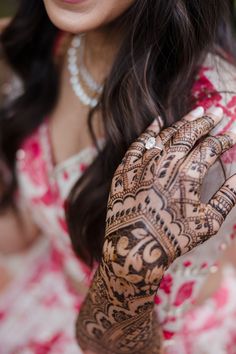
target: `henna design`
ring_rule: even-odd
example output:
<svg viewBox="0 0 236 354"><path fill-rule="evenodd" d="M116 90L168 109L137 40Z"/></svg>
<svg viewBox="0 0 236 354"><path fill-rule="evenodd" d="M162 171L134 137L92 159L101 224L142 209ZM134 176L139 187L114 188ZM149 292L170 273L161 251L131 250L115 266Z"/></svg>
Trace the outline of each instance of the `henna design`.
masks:
<svg viewBox="0 0 236 354"><path fill-rule="evenodd" d="M232 146L235 139L226 134L216 137L208 137L196 146L197 141L211 130L216 123L214 116L206 116L191 122L181 121L173 127L169 127L159 134L157 127L153 126L144 133L132 144L115 173L113 179L108 203L105 240L103 250L103 256L86 299L81 309L77 324L77 337L82 348L92 350L100 354L161 354L161 335L157 320L154 314L154 298L165 270L176 258L200 244L216 233L227 215L236 202L235 176L228 180L224 185L206 205L200 202L200 189L203 179L209 168L223 152ZM161 153L157 149L145 150L145 141L152 135L161 140L165 150Z"/></svg>

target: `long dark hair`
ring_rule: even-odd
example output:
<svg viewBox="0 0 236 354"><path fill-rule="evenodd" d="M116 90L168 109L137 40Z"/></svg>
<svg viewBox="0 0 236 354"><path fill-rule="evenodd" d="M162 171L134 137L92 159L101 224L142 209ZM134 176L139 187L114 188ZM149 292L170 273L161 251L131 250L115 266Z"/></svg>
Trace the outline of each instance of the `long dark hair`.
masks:
<svg viewBox="0 0 236 354"><path fill-rule="evenodd" d="M77 254L89 265L100 258L105 229L106 206L112 177L115 170L132 141L160 114L163 118L166 127L188 111L193 104L190 93L195 76L207 52L225 51L233 57L233 52L230 19L230 2L226 0L136 0L130 8L117 22L125 29L123 42L106 83L102 97L97 109L101 109L106 141L105 146L71 191L67 205L67 219L73 246ZM49 20L41 0L21 0L17 13L0 38L7 61L23 81L24 93L1 112L1 153L11 172L13 177L2 201L6 204L12 199L17 183L15 176L15 154L23 139L31 133L53 109L58 99L59 73L53 58L53 50L58 31ZM93 112L89 113L88 122L91 135L95 141L93 127Z"/></svg>

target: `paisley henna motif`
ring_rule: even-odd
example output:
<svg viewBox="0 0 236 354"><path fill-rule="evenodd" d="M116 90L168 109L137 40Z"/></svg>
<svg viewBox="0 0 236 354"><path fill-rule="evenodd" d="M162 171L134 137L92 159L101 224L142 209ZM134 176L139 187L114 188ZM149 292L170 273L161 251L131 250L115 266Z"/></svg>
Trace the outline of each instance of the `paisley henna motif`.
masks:
<svg viewBox="0 0 236 354"><path fill-rule="evenodd" d="M81 348L90 349L100 354L156 354L161 353L161 336L154 310L154 298L165 270L177 258L216 234L228 213L236 203L236 176L231 177L207 204L200 202L200 190L203 179L209 168L223 152L229 149L236 141L233 135L227 134L214 137L209 136L199 142L199 139L208 134L218 121L215 116L209 115L191 122L182 120L158 134L158 126L154 124L132 144L114 175L108 205L105 240L103 250L103 256L86 299L81 309L77 324L77 335ZM156 149L145 150L145 142L152 135L165 146L162 152Z"/></svg>

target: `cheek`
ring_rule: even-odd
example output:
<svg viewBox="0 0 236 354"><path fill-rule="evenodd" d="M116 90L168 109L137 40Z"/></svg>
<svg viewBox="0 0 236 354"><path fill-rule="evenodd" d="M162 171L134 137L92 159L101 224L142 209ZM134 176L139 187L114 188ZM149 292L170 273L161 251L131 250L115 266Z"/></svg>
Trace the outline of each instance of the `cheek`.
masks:
<svg viewBox="0 0 236 354"><path fill-rule="evenodd" d="M96 3L98 3L97 8L100 13L100 16L105 15L106 23L108 23L114 20L120 16L127 10L128 10L135 1L136 0L108 0L110 1L104 0L99 1ZM106 11L103 10L106 9Z"/></svg>
<svg viewBox="0 0 236 354"><path fill-rule="evenodd" d="M64 31L74 33L86 32L92 30L105 26L107 23L111 22L117 18L121 15L133 4L135 0L83 0L80 2L74 4L61 0L44 0L44 4L49 17L56 27Z"/></svg>

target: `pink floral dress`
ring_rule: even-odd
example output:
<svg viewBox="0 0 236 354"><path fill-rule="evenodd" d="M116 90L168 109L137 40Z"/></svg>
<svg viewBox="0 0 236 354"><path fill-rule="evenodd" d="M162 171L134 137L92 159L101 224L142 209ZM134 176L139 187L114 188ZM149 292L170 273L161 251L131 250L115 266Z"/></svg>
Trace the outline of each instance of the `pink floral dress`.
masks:
<svg viewBox="0 0 236 354"><path fill-rule="evenodd" d="M65 220L64 202L73 185L96 156L95 147L91 146L56 166L52 163L52 153L47 119L41 126L29 137L24 142L17 153L17 168L20 199L23 207L28 208L34 221L41 230L42 236L29 252L12 260L12 268L16 275L15 279L0 297L0 354L80 354L81 351L76 342L74 324L84 296L79 294L72 285L71 278L81 286L87 288L91 282L94 272L89 270L84 263L75 256L72 250ZM215 294L200 306L194 306L194 301L207 275L217 271L217 262L221 255L233 242L236 232L236 208L231 213L217 236L174 262L166 273L155 299L157 313L163 329L165 353L170 354L231 354L236 353L236 275L233 267L225 268L222 284ZM220 58L209 55L196 80L193 90L193 95L197 105L201 104L206 108L216 104L224 109L224 120L215 130L216 134L236 127L236 70ZM207 199L223 183L224 177L221 165L217 162L210 171L203 188L203 198ZM236 171L236 147L222 157L224 168L227 177Z"/></svg>

